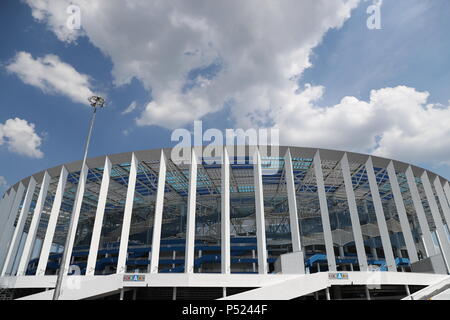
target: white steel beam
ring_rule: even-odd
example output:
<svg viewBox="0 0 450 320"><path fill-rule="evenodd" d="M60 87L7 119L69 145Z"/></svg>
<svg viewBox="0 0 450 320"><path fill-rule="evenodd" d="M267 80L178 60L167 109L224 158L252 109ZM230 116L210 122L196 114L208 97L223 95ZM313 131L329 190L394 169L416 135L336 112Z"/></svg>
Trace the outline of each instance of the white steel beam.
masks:
<svg viewBox="0 0 450 320"><path fill-rule="evenodd" d="M297 205L295 188L293 168L292 159L290 150L289 148L285 156L285 175L288 201L290 222L291 237L293 252L297 252L302 251L301 240L299 226ZM303 264L299 266L300 268L300 273L303 274L305 273L304 265Z"/></svg>
<svg viewBox="0 0 450 320"><path fill-rule="evenodd" d="M323 234L325 243L327 259L329 271L335 271L337 270L333 244L331 227L330 223L328 207L326 197L321 160L320 156L320 152L318 149L314 157L314 170L316 179L317 189L319 200L320 209L323 228Z"/></svg>
<svg viewBox="0 0 450 320"><path fill-rule="evenodd" d="M3 234L3 230L9 216L16 195L16 191L12 188L10 191L5 203L4 208L3 206L2 211L0 214L0 233ZM3 245L3 243L0 244L1 245Z"/></svg>
<svg viewBox="0 0 450 320"><path fill-rule="evenodd" d="M450 185L448 181L446 181L444 185L444 193L445 193L448 204L450 205ZM448 221L447 224L448 228L450 228L450 225Z"/></svg>
<svg viewBox="0 0 450 320"><path fill-rule="evenodd" d="M126 200L121 234L117 268L117 273L126 273L126 262L128 253L128 249L129 235L131 223L136 184L138 167L139 161L133 152L130 167Z"/></svg>
<svg viewBox="0 0 450 320"><path fill-rule="evenodd" d="M408 167L405 173L407 180L408 185L411 195L413 202L414 207L418 218L419 224L422 234L425 249L428 257L435 255L436 253L435 247L432 238L430 230L421 199L418 190L414 175L411 166Z"/></svg>
<svg viewBox="0 0 450 320"><path fill-rule="evenodd" d="M11 229L9 228L15 226L13 225L16 219L19 208L20 205L24 195L25 189L24 185L20 182L12 204L11 211L10 209L9 215L5 221L6 223L7 221L6 229Z"/></svg>
<svg viewBox="0 0 450 320"><path fill-rule="evenodd" d="M9 215L5 221L5 226L2 233L0 235L1 242L0 253L0 270L2 269L5 261L5 255L7 255L8 249L12 241L11 240L14 230L14 223L16 219L20 204L22 200L25 189L24 185L20 182L11 208Z"/></svg>
<svg viewBox="0 0 450 320"><path fill-rule="evenodd" d="M366 170L369 182L370 190L375 210L378 227L380 234L385 257L388 270L395 272L397 271L395 260L391 243L388 229L383 209L380 195L375 175L372 161L372 157L369 156L366 162Z"/></svg>
<svg viewBox="0 0 450 320"><path fill-rule="evenodd" d="M34 193L36 185L35 179L32 176L28 184L27 190L22 206L17 223L8 251L5 262L2 269L1 276L4 276L10 273L12 270L13 265L15 256L19 246L23 231L25 223L27 219L30 206Z"/></svg>
<svg viewBox="0 0 450 320"><path fill-rule="evenodd" d="M64 266L59 266L65 269L63 269L65 276L69 271L69 265L70 267L72 253L76 236L77 227L78 227L79 218L83 201L85 190L87 177L89 169L87 165L84 165L81 170L76 194L72 211L71 215L73 220L72 227L70 233L70 238L68 244L68 248L65 248L66 256L67 258Z"/></svg>
<svg viewBox="0 0 450 320"><path fill-rule="evenodd" d="M95 275L95 270L100 240L103 223L104 215L108 193L109 186L112 166L111 162L108 157L105 157L105 161L99 195L95 218L91 240L90 248L87 262L86 271L86 275Z"/></svg>
<svg viewBox="0 0 450 320"><path fill-rule="evenodd" d="M2 198L0 202L0 222L3 218L4 213L6 216L6 213L4 209L6 205L9 200L9 193L5 193ZM0 235L0 246L2 246L2 241L1 243L2 238ZM1 226L0 228L1 230Z"/></svg>
<svg viewBox="0 0 450 320"><path fill-rule="evenodd" d="M51 211L45 236L43 243L37 268L36 275L45 275L45 273L52 244L57 223L61 206L65 188L68 175L68 170L63 166L62 166L57 187Z"/></svg>
<svg viewBox="0 0 450 320"><path fill-rule="evenodd" d="M6 247L9 240L6 235L3 229L6 224L8 218L13 204L16 193L16 191L12 187L6 197L5 202L0 213L0 265L3 265L4 261L3 256L5 247Z"/></svg>
<svg viewBox="0 0 450 320"><path fill-rule="evenodd" d="M450 243L447 236L444 226L442 218L437 204L435 196L430 183L427 171L424 171L421 177L425 192L436 228L436 230L442 254L447 266L447 269L450 273Z"/></svg>
<svg viewBox="0 0 450 320"><path fill-rule="evenodd" d="M15 190L11 188L11 190L6 194L5 195L2 201L2 205L0 209L0 231L3 235L3 227L5 223L9 216L9 209L11 208L11 204L14 199L16 192Z"/></svg>
<svg viewBox="0 0 450 320"><path fill-rule="evenodd" d="M411 263L417 262L418 260L417 249L415 245L407 215L406 210L398 181L393 161L390 161L387 170L391 187L393 194L397 212L400 222L401 228L407 249L409 259Z"/></svg>
<svg viewBox="0 0 450 320"><path fill-rule="evenodd" d="M224 274L231 274L230 231L230 164L228 152L225 145L223 152L222 158L221 177L222 181L221 182L221 272Z"/></svg>
<svg viewBox="0 0 450 320"><path fill-rule="evenodd" d="M446 198L440 179L437 175L434 181L434 184L435 188L438 195L439 202L443 211L444 215L445 221L448 227L450 227L450 210L449 205Z"/></svg>
<svg viewBox="0 0 450 320"><path fill-rule="evenodd" d="M164 199L166 179L166 161L163 149L161 151L160 163L159 166L158 183L156 199L153 230L152 241L151 253L150 268L150 273L158 273L160 253L160 246L161 236L162 222L164 203Z"/></svg>
<svg viewBox="0 0 450 320"><path fill-rule="evenodd" d="M263 182L262 184L262 170L261 159L260 154L257 148L253 156L254 168L254 175L255 197L256 222L257 242L258 268L258 274L268 274L267 254L265 225L264 208Z"/></svg>
<svg viewBox="0 0 450 320"><path fill-rule="evenodd" d="M3 196L0 202L0 219L1 219L3 215L3 211L4 211L3 209L5 206L9 198L9 193L7 192L6 191L3 195Z"/></svg>
<svg viewBox="0 0 450 320"><path fill-rule="evenodd" d="M344 182L347 198L348 203L354 238L357 254L360 271L367 271L368 267L367 256L365 250L363 237L355 197L350 171L347 153L346 152L341 160L341 166Z"/></svg>
<svg viewBox="0 0 450 320"><path fill-rule="evenodd" d="M19 265L17 275L25 275L32 252L40 220L42 211L44 207L45 202L47 195L48 188L51 178L47 171L46 171L43 178L39 194L33 214L25 244L22 255Z"/></svg>
<svg viewBox="0 0 450 320"><path fill-rule="evenodd" d="M189 179L188 202L187 212L186 235L185 258L185 273L194 273L194 264L195 242L196 201L197 183L197 158L196 153L194 148L192 148L191 155L191 159Z"/></svg>
<svg viewBox="0 0 450 320"><path fill-rule="evenodd" d="M0 266L3 265L4 261L3 257L4 255L4 250L7 245L9 241L7 234L9 234L6 229L5 227L11 211L12 209L13 204L16 197L16 190L13 188L11 188L7 201L3 209L2 210L0 217Z"/></svg>

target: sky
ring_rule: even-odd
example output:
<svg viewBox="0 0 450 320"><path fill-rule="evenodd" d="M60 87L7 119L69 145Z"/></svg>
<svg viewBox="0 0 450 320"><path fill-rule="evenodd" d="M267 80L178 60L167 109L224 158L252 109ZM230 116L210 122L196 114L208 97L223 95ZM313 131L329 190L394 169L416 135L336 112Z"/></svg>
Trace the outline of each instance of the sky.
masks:
<svg viewBox="0 0 450 320"><path fill-rule="evenodd" d="M279 0L214 1L200 0L143 1L95 0L1 0L0 5L0 186L0 192L21 179L47 168L81 159L91 113L87 98L94 94L106 97L107 106L98 112L89 157L130 151L174 146L171 135L176 128L192 129L195 120L203 120L203 128L273 128L280 129L280 143L297 146L328 148L367 153L416 164L450 178L450 37L449 0L443 0ZM379 23L379 28L368 27L368 21ZM379 15L369 9L379 7Z"/></svg>

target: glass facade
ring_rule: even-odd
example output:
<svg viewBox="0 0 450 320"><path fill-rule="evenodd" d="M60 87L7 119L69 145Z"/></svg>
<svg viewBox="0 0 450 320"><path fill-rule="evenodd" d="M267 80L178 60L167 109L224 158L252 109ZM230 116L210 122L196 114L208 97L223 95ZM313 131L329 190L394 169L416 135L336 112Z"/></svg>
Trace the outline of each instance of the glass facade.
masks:
<svg viewBox="0 0 450 320"><path fill-rule="evenodd" d="M355 231L350 212L350 205L341 164L342 153L328 156L331 151L321 156L320 167L323 177L327 217L322 215L320 203L321 199L316 164L314 160L315 149L291 148L295 194L297 223L307 272L311 273L329 270L331 264L324 229L324 218L329 220L333 253L337 271L360 271L356 246ZM409 271L410 259L387 169L377 164L373 168L377 189L370 185L366 161L369 156L357 155L349 158L351 185L355 196L357 215L366 257L370 266L386 270L386 250L392 251L398 271ZM254 160L252 156L230 157L229 187L230 193L230 257L231 273L258 273L258 243ZM223 255L221 244L223 239L221 214L222 206L222 167L220 157L213 163L199 162L196 175L194 273L220 273ZM127 245L126 273L150 273L159 174L160 170L160 151L147 156L139 154ZM185 273L186 237L190 174L190 165L176 163L166 156L166 177L164 182L159 257L157 268L159 273ZM263 189L265 242L269 272L275 272L275 262L281 255L293 252L285 157L263 157L261 159ZM104 213L99 232L99 242L94 275L105 275L117 272L120 245L124 228L123 224L131 171L131 153L121 157L110 156L112 163ZM70 262L82 275L86 273L88 257L92 243L104 172L104 157L88 170ZM72 213L80 177L79 169L69 170L54 234L50 235L52 243L45 274L57 274L69 226L69 217ZM396 168L394 179L399 183L401 200L406 210L408 226L412 234L415 248L420 260L430 255L426 250L422 230L404 169ZM41 249L58 186L59 174L55 173L51 177L27 270L28 275L35 275ZM416 174L415 182L437 253L440 247L430 205L425 193L422 179ZM28 233L42 182L38 181L25 222L24 235ZM383 241L380 229L380 216L376 214L376 200L373 196L374 191L379 193L383 220L388 232L388 238ZM439 210L438 214L445 226L445 214L438 197L436 187L432 184L432 189ZM19 249L12 253L16 266L22 254ZM22 198L19 211L14 213L17 221L24 201ZM7 274L14 274L17 268L12 268Z"/></svg>

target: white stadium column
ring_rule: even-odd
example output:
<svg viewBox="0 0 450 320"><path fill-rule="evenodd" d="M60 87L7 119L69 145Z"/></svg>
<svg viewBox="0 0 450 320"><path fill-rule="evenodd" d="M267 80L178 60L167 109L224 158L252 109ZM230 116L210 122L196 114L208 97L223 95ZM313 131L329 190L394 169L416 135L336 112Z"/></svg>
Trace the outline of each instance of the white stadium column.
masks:
<svg viewBox="0 0 450 320"><path fill-rule="evenodd" d="M5 225L2 233L0 233L1 244L0 249L0 270L2 269L5 261L5 255L7 255L8 249L12 241L11 240L14 230L14 223L17 217L17 213L19 209L20 204L22 200L25 189L24 185L21 183L19 183L12 206L6 221L5 220Z"/></svg>
<svg viewBox="0 0 450 320"><path fill-rule="evenodd" d="M5 205L9 198L9 193L7 192L6 191L3 195L2 199L0 201L0 220L3 215L3 211L4 211L3 209Z"/></svg>
<svg viewBox="0 0 450 320"><path fill-rule="evenodd" d="M9 193L7 192L6 191L2 198L0 202L0 221L1 219L2 221L4 213L6 215L4 208L9 200ZM2 240L2 236L0 236L0 247L4 246L3 245ZM0 233L1 235L1 231Z"/></svg>
<svg viewBox="0 0 450 320"><path fill-rule="evenodd" d="M45 273L49 256L51 247L53 240L56 227L62 202L63 196L68 175L67 169L63 166L62 166L56 191L51 211L45 236L43 243L37 268L36 275L45 275Z"/></svg>
<svg viewBox="0 0 450 320"><path fill-rule="evenodd" d="M398 181L393 161L390 161L387 169L392 192L393 193L396 209L400 222L401 228L405 242L407 250L410 263L418 262L417 248L416 248L411 230L407 215L406 210Z"/></svg>
<svg viewBox="0 0 450 320"><path fill-rule="evenodd" d="M439 202L443 211L445 219L448 228L450 225L450 210L449 205L446 198L439 176L436 176L434 183L435 188L438 195Z"/></svg>
<svg viewBox="0 0 450 320"><path fill-rule="evenodd" d="M16 194L15 188L14 190L12 187L5 202L5 204L0 215L0 234L3 234L3 230L10 213ZM0 244L3 245L3 243Z"/></svg>
<svg viewBox="0 0 450 320"><path fill-rule="evenodd" d="M130 170L128 184L125 207L120 241L119 255L118 256L117 273L126 273L126 264L128 249L129 235L131 223L133 206L135 194L135 188L136 184L138 167L139 161L133 152L131 161Z"/></svg>
<svg viewBox="0 0 450 320"><path fill-rule="evenodd" d="M256 222L257 242L258 266L258 274L267 274L268 272L267 256L266 239L265 227L264 206L263 184L262 181L262 172L261 157L257 148L253 156L254 168L254 175L255 197Z"/></svg>
<svg viewBox="0 0 450 320"><path fill-rule="evenodd" d="M446 181L444 185L444 193L445 193L448 204L450 205L450 185L448 181ZM450 228L450 224L448 224L449 229Z"/></svg>
<svg viewBox="0 0 450 320"><path fill-rule="evenodd" d="M430 208L435 225L440 247L441 248L442 254L447 266L447 269L450 273L450 243L448 239L447 235L445 231L443 222L436 200L435 196L430 183L427 171L424 171L421 177L425 192Z"/></svg>
<svg viewBox="0 0 450 320"><path fill-rule="evenodd" d="M9 240L5 234L3 230L6 224L6 222L8 218L15 198L16 192L12 187L6 197L4 205L2 209L2 212L0 212L0 266L4 261L3 256L4 248L6 247Z"/></svg>
<svg viewBox="0 0 450 320"><path fill-rule="evenodd" d="M63 267L62 265L64 271L64 275L67 275L71 261L71 258L75 240L79 219L85 191L87 177L89 169L87 165L84 165L81 170L76 194L72 211L71 215L73 220L72 227L70 233L70 238L68 244L68 248L65 248L65 253L67 258Z"/></svg>
<svg viewBox="0 0 450 320"><path fill-rule="evenodd" d="M231 272L230 233L230 164L228 152L226 146L223 149L222 161L221 174L221 217L221 272L224 274L230 274Z"/></svg>
<svg viewBox="0 0 450 320"><path fill-rule="evenodd" d="M406 175L408 185L411 195L413 202L414 207L417 215L423 239L425 249L428 257L435 255L436 253L430 230L425 213L423 206L418 190L414 175L411 166L409 166L405 173Z"/></svg>
<svg viewBox="0 0 450 320"><path fill-rule="evenodd" d="M316 178L317 190L319 201L321 216L322 223L323 227L323 233L325 244L328 265L329 271L335 271L337 270L335 257L333 244L331 227L330 222L325 190L321 161L320 155L320 151L318 149L314 157L314 170Z"/></svg>
<svg viewBox="0 0 450 320"><path fill-rule="evenodd" d="M369 182L370 190L375 210L378 227L380 234L387 267L389 271L397 271L397 269L392 247L385 217L378 187L375 175L372 161L372 157L369 156L366 162L366 170Z"/></svg>
<svg viewBox="0 0 450 320"><path fill-rule="evenodd" d="M17 275L25 275L32 252L41 216L42 211L44 207L45 202L47 195L48 188L51 178L47 171L45 172L43 178L39 194L33 214L22 255L19 265Z"/></svg>
<svg viewBox="0 0 450 320"><path fill-rule="evenodd" d="M367 258L365 250L363 237L356 203L350 171L348 159L346 152L341 160L341 166L344 182L347 198L349 208L352 227L354 238L357 254L360 271L368 271L368 265Z"/></svg>
<svg viewBox="0 0 450 320"><path fill-rule="evenodd" d="M7 221L11 212L14 201L16 197L16 190L13 188L10 189L9 195L1 216L0 217L0 264L1 266L4 262L4 250L7 245L9 241L7 234L10 232L6 232L6 227Z"/></svg>
<svg viewBox="0 0 450 320"><path fill-rule="evenodd" d="M302 250L301 239L299 227L298 215L296 195L294 179L294 170L290 150L289 148L285 156L285 176L287 192L289 211L289 215L291 235L291 240L292 244L293 252L301 252ZM303 262L299 266L299 273L304 275L305 271L305 267ZM305 254L303 251L302 258Z"/></svg>
<svg viewBox="0 0 450 320"><path fill-rule="evenodd" d="M197 158L196 153L194 148L192 148L191 155L191 159L189 179L188 200L187 213L186 234L185 257L185 273L194 273L194 264L195 242L196 201L197 183Z"/></svg>
<svg viewBox="0 0 450 320"><path fill-rule="evenodd" d="M291 154L289 148L285 156L285 175L287 191L289 211L290 222L291 236L292 246L294 252L302 251L301 241L299 227L297 207L295 187L294 180L293 167Z"/></svg>
<svg viewBox="0 0 450 320"><path fill-rule="evenodd" d="M4 208L9 199L9 193L7 192L6 191L2 198L0 202L0 222L3 218L3 215L6 215L6 212L3 211L5 211ZM0 233L0 248L3 247L1 232Z"/></svg>
<svg viewBox="0 0 450 320"><path fill-rule="evenodd" d="M92 235L91 240L90 248L88 257L86 269L86 275L95 275L95 270L100 240L105 210L110 180L112 166L111 162L108 157L105 157L105 161L99 195Z"/></svg>
<svg viewBox="0 0 450 320"><path fill-rule="evenodd" d="M19 246L25 224L27 219L30 206L34 193L36 185L35 179L32 176L28 184L27 190L22 206L16 226L11 241L6 258L5 262L2 269L1 275L4 276L11 272L14 261L15 256Z"/></svg>
<svg viewBox="0 0 450 320"><path fill-rule="evenodd" d="M155 209L153 229L152 244L151 250L150 269L150 273L158 273L160 252L161 231L162 227L162 222L164 203L164 199L166 179L166 161L163 149L161 150L161 154L159 167L158 182Z"/></svg>

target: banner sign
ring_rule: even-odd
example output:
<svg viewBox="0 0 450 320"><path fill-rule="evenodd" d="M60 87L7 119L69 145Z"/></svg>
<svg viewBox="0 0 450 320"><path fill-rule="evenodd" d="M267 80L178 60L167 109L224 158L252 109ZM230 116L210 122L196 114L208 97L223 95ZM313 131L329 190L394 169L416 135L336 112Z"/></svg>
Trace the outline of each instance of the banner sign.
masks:
<svg viewBox="0 0 450 320"><path fill-rule="evenodd" d="M329 279L332 280L348 280L349 278L349 277L348 273L329 273Z"/></svg>
<svg viewBox="0 0 450 320"><path fill-rule="evenodd" d="M123 281L132 282L141 282L145 281L145 275L124 275L123 277Z"/></svg>

